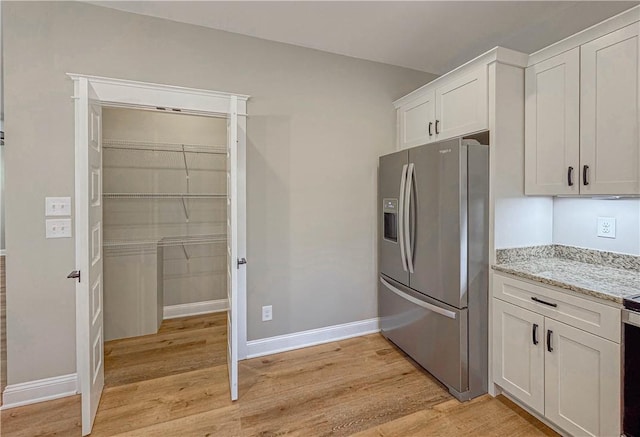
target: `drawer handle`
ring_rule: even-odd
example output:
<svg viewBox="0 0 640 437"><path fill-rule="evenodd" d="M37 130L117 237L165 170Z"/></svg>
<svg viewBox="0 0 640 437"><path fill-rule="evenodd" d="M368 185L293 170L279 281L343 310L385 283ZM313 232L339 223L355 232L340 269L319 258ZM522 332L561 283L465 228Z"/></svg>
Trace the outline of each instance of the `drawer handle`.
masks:
<svg viewBox="0 0 640 437"><path fill-rule="evenodd" d="M540 303L554 308L558 306L556 303L553 303L547 302L536 297L531 297L532 300L538 303Z"/></svg>
<svg viewBox="0 0 640 437"><path fill-rule="evenodd" d="M534 345L536 345L539 343L538 338L538 324L533 324L532 335L532 340Z"/></svg>
<svg viewBox="0 0 640 437"><path fill-rule="evenodd" d="M547 348L548 352L552 352L553 351L552 342L552 337L553 331L551 330L547 330Z"/></svg>

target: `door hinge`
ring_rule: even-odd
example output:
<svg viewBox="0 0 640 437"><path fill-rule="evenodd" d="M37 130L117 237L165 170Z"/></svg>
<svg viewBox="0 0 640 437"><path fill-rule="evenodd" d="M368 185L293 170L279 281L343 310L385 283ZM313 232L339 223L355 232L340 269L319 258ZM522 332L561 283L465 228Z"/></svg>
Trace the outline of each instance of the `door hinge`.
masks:
<svg viewBox="0 0 640 437"><path fill-rule="evenodd" d="M247 262L246 258L238 258L237 261L237 268L239 269L241 265L246 264L247 264Z"/></svg>
<svg viewBox="0 0 640 437"><path fill-rule="evenodd" d="M81 283L81 272L78 270L73 270L67 277L67 278L72 279L77 279L79 283L80 281Z"/></svg>

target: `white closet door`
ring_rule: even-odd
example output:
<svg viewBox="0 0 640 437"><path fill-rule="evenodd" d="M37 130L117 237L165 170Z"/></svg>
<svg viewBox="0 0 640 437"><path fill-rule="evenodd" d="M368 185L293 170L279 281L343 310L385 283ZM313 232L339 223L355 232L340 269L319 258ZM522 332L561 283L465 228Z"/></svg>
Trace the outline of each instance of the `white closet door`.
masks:
<svg viewBox="0 0 640 437"><path fill-rule="evenodd" d="M228 337L228 353L227 357L229 376L231 399L235 401L238 397L238 344L239 330L238 316L240 304L238 296L246 296L246 261L244 257L245 245L245 174L244 151L238 141L238 102L235 96L231 99L230 114L228 120L227 189L227 265L228 321L227 329Z"/></svg>
<svg viewBox="0 0 640 437"><path fill-rule="evenodd" d="M86 78L81 78L76 83L76 178L75 199L76 263L78 275L76 286L76 322L78 326L76 343L79 387L81 392L82 413L82 435L90 435L104 385L103 322L102 193L102 173L101 108L97 102L96 94Z"/></svg>

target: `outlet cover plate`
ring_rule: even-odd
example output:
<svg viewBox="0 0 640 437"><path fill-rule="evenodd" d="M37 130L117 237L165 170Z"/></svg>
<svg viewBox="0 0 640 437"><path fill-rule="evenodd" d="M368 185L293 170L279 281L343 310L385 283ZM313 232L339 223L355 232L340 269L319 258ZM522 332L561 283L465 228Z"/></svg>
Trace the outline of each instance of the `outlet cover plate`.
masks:
<svg viewBox="0 0 640 437"><path fill-rule="evenodd" d="M597 236L605 238L612 238L612 239L616 238L616 219L612 217L598 217L597 222Z"/></svg>
<svg viewBox="0 0 640 437"><path fill-rule="evenodd" d="M262 321L268 321L272 320L272 305L267 305L269 306L263 306L262 309Z"/></svg>

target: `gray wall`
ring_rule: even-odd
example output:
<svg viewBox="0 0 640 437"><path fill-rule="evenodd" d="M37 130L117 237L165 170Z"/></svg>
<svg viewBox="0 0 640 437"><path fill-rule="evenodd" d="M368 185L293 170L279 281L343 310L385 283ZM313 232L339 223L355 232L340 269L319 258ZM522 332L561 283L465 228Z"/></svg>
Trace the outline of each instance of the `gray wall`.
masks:
<svg viewBox="0 0 640 437"><path fill-rule="evenodd" d="M250 94L248 128L248 337L254 339L375 317L376 313L376 279L375 212L377 156L395 148L395 114L392 101L434 78L429 74L208 29L71 2L3 2L6 131L12 145L6 149L6 229L7 259L9 384L75 372L75 322L74 283L64 278L74 267L74 239L45 240L44 235L44 196L73 195L74 127L71 81L64 74L72 72ZM273 304L273 322L260 323L260 306Z"/></svg>

